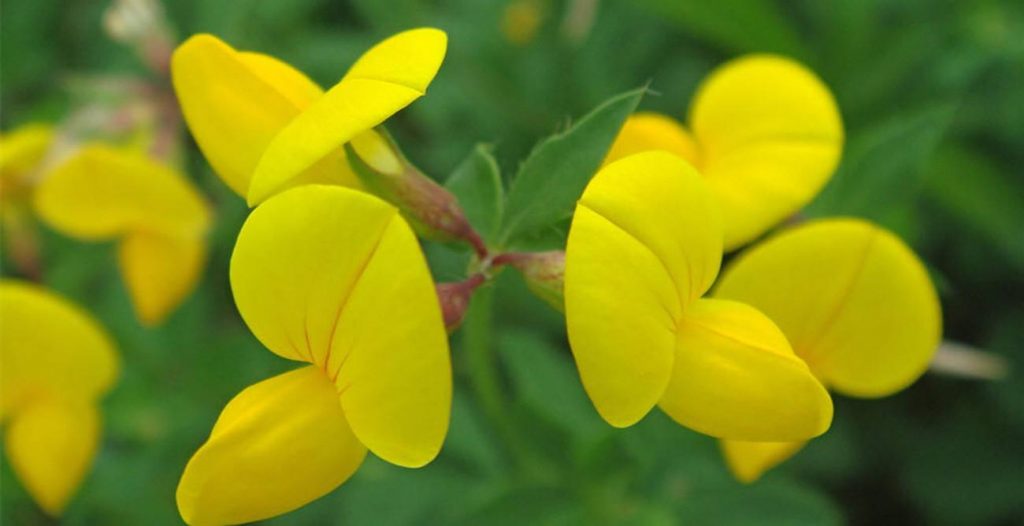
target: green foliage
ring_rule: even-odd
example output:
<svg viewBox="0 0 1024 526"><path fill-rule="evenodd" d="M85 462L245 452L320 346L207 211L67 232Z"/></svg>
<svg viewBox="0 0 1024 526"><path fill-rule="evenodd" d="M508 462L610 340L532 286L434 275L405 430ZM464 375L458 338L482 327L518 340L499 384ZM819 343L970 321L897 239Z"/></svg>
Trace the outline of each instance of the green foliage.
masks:
<svg viewBox="0 0 1024 526"><path fill-rule="evenodd" d="M571 361L562 349L531 332L517 331L508 334L501 342L499 350L509 373L512 386L518 394L517 399L551 423L563 427L578 441L585 444L589 440L601 439L611 431L600 418L587 398Z"/></svg>
<svg viewBox="0 0 1024 526"><path fill-rule="evenodd" d="M802 47L795 27L773 0L720 0L716 2L707 2L668 0L643 0L641 2L680 26L684 30L725 49L737 52L772 52L795 56L803 55Z"/></svg>
<svg viewBox="0 0 1024 526"><path fill-rule="evenodd" d="M462 162L445 182L445 187L456 196L468 220L487 242L493 244L497 228L500 224L504 206L504 191L499 168L489 145L478 144L467 158Z"/></svg>
<svg viewBox="0 0 1024 526"><path fill-rule="evenodd" d="M1024 234L1019 230L1024 223L1024 188L1003 176L989 159L977 153L961 148L947 148L937 153L930 164L926 181L925 193L927 197L985 240L1000 252L1020 271L1024 271Z"/></svg>
<svg viewBox="0 0 1024 526"><path fill-rule="evenodd" d="M624 121L637 107L647 89L640 88L609 99L564 132L550 137L538 144L520 168L509 190L499 241L504 245L512 245L522 238L553 227L559 222L571 217L576 201L589 181L601 164Z"/></svg>
<svg viewBox="0 0 1024 526"><path fill-rule="evenodd" d="M725 470L715 440L683 429L657 410L631 429L617 430L603 424L586 398L566 343L563 321L508 270L484 291L496 298L494 316L468 323L453 339L454 399L450 432L440 458L423 470L400 469L372 457L342 489L266 524L478 525L501 524L687 525L692 524L1019 524L1024 475L1024 192L1024 7L1011 0L950 2L853 0L838 2L760 0L599 2L587 38L570 42L561 28L580 1L541 0L541 23L534 41L514 46L498 30L507 1L272 0L223 2L177 0L164 2L179 35L211 31L240 48L270 53L292 63L322 84L333 83L371 42L401 28L434 24L450 33L447 62L425 97L387 123L397 141L427 174L451 174L445 185L460 199L470 220L493 245L558 247L578 195L598 166L623 119L638 106L681 117L699 80L719 62L742 52L778 52L798 57L819 73L838 98L848 138L840 170L807 213L815 216L860 215L896 227L945 285L941 290L945 335L1001 356L1011 364L1008 379L984 382L928 375L908 390L880 401L836 398L836 419L831 430L753 486L738 485ZM224 403L246 386L295 366L264 350L236 313L227 279L229 255L248 208L215 177L197 149L188 147L185 168L217 210L208 265L198 290L161 328L145 329L135 319L117 269L115 246L76 242L41 228L44 283L87 308L111 331L123 356L123 373L104 403L104 440L94 466L62 520L62 524L180 524L172 495L185 462L207 435ZM4 131L29 120L59 120L71 104L64 88L70 75L144 73L134 54L103 35L100 19L106 0L3 0L0 4L0 115ZM4 458L0 472L0 524L52 524L28 497ZM463 249L425 243L434 277L444 282L463 279L469 256ZM497 367L494 389L501 419L477 397L470 373L480 363ZM586 115L565 132L536 144L571 115ZM4 277L16 274L4 255ZM609 94L622 93L592 112Z"/></svg>
<svg viewBox="0 0 1024 526"><path fill-rule="evenodd" d="M764 484L745 488L731 488L696 492L689 496L682 508L681 516L684 521L729 526L748 526L781 524L814 526L841 525L843 521L838 511L818 493L795 485L783 484Z"/></svg>
<svg viewBox="0 0 1024 526"><path fill-rule="evenodd" d="M908 204L920 189L924 165L936 149L953 116L953 108L945 104L890 117L880 124L863 131L852 137L846 147L840 168L813 204L806 211L813 215L850 215L863 217L884 223L885 214L895 208Z"/></svg>

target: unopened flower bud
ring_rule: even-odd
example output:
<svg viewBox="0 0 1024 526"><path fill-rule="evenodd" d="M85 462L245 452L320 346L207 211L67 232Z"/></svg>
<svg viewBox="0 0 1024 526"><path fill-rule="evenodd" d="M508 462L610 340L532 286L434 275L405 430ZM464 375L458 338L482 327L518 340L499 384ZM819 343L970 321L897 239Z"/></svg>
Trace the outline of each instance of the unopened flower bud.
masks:
<svg viewBox="0 0 1024 526"><path fill-rule="evenodd" d="M462 241L471 245L479 257L484 257L487 251L479 235L468 222L455 196L442 186L425 175L408 161L389 137L372 129L358 136L344 146L351 166L367 190L396 206L416 231L425 236L443 242Z"/></svg>
<svg viewBox="0 0 1024 526"><path fill-rule="evenodd" d="M529 289L537 296L560 312L564 311L564 300L563 291L564 285L565 255L563 251L508 253L496 256L492 262L493 266L507 265L516 269L522 274Z"/></svg>

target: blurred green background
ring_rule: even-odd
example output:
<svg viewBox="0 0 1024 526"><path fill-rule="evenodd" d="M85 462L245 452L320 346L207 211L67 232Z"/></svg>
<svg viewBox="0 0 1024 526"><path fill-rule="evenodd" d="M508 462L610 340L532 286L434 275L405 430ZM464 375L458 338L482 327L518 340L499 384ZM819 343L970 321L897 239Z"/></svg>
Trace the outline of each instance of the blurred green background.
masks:
<svg viewBox="0 0 1024 526"><path fill-rule="evenodd" d="M1000 381L980 381L930 374L897 396L871 402L837 397L833 429L754 486L739 485L727 474L714 440L679 427L657 411L633 428L616 431L601 422L582 392L565 340L563 321L508 271L480 297L492 295L498 307L492 343L498 354L507 420L497 425L479 405L467 380L466 330L452 337L456 390L451 431L441 457L424 470L406 470L371 458L343 488L271 524L717 524L1024 524L1024 4L1015 1L865 0L572 1L509 2L476 0L232 0L174 0L165 6L179 37L202 31L216 34L239 48L263 51L289 61L326 86L337 80L355 57L375 41L400 29L431 24L450 33L447 62L426 96L388 124L412 160L437 179L445 178L479 141L492 144L506 178L536 142L613 95L649 82L658 95L646 97L640 107L683 117L696 83L717 64L745 52L768 51L794 56L819 73L838 98L848 135L842 168L807 214L866 216L896 231L923 257L941 291L946 337L1000 355L1008 361L1011 375ZM246 211L187 139L186 171L207 194L218 212L211 257L198 291L160 328L144 329L135 321L110 245L84 244L43 231L44 283L89 308L115 335L125 364L120 382L104 402L105 436L99 457L62 521L68 524L177 524L174 489L186 460L205 438L222 406L243 387L291 367L260 347L234 310L227 279L228 256ZM31 120L59 121L73 106L67 80L84 74L146 73L131 50L108 39L101 26L105 0L4 0L0 5L0 117L4 131ZM4 524L47 524L4 462L0 516ZM463 278L464 254L431 244L428 251L437 280ZM511 38L501 29L510 17L537 22L536 32Z"/></svg>

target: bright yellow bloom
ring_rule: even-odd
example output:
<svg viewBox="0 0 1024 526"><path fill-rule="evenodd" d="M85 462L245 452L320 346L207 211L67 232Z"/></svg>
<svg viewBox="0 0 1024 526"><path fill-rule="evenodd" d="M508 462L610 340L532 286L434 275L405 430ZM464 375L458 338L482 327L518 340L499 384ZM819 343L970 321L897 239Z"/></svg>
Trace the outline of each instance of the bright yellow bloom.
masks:
<svg viewBox="0 0 1024 526"><path fill-rule="evenodd" d="M172 60L173 83L186 120L204 155L224 182L254 205L283 189L301 184L321 183L360 187L346 160L342 145L365 132L376 135L371 129L424 94L442 63L447 48L447 35L438 29L423 28L402 32L374 46L357 61L339 82L325 92L301 72L272 57L254 52L239 52L210 34L192 36L175 51Z"/></svg>
<svg viewBox="0 0 1024 526"><path fill-rule="evenodd" d="M742 301L761 310L779 325L797 353L824 384L838 393L863 398L888 396L910 385L925 371L939 345L941 336L941 307L927 271L909 247L888 231L859 219L818 220L786 231L745 252L725 273L714 295L719 298ZM804 443L760 443L724 441L723 448L732 471L742 480L751 481L797 452Z"/></svg>
<svg viewBox="0 0 1024 526"><path fill-rule="evenodd" d="M730 250L752 240L807 204L830 178L839 162L843 141L842 122L836 103L828 89L811 71L789 59L768 55L750 55L732 61L715 70L699 87L689 109L690 132L672 118L654 114L638 114L628 119L608 156L607 163L633 153L662 148L691 162L705 178L723 211L725 249Z"/></svg>
<svg viewBox="0 0 1024 526"><path fill-rule="evenodd" d="M832 399L802 361L796 357L782 333L763 313L736 301L701 298L718 275L722 251L722 229L716 203L695 169L677 156L657 151L632 155L604 167L591 181L577 205L568 239L565 270L565 302L569 340L586 390L605 421L622 428L638 421L657 404L680 424L713 436L750 440L801 440L821 434L831 425Z"/></svg>
<svg viewBox="0 0 1024 526"><path fill-rule="evenodd" d="M112 341L98 324L83 310L36 285L3 279L0 283L0 316L4 322L0 335L0 414L6 427L4 439L8 459L14 472L36 502L51 516L60 515L90 467L99 443L101 420L98 409L98 401L111 387L117 375L119 365Z"/></svg>
<svg viewBox="0 0 1024 526"><path fill-rule="evenodd" d="M50 172L35 190L34 201L36 213L53 228L68 236L87 241L118 240L118 257L122 275L129 291L138 318L147 325L159 323L188 296L197 283L206 255L205 236L211 222L210 212L203 198L185 175L134 150L95 144L85 146Z"/></svg>
<svg viewBox="0 0 1024 526"><path fill-rule="evenodd" d="M306 185L277 195L255 209L241 230L231 261L230 278L238 311L257 338L276 355L311 364L253 385L236 396L222 412L207 442L192 457L178 486L177 501L182 516L189 524L219 524L255 521L288 512L322 496L346 480L360 465L367 449L387 461L406 467L420 467L436 457L447 430L451 396L451 377L446 332L432 278L413 232L394 207L368 194L336 186Z"/></svg>

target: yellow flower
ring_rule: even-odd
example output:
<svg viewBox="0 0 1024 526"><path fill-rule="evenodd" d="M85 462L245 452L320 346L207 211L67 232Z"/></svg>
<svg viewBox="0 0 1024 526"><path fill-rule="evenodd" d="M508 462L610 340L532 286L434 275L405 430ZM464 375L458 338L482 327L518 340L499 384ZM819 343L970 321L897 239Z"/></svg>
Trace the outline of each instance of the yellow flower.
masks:
<svg viewBox="0 0 1024 526"><path fill-rule="evenodd" d="M799 358L795 356L782 332L762 313L742 303L719 299L701 299L718 274L722 251L722 231L716 203L695 169L677 156L658 151L632 155L604 167L591 181L577 205L569 234L565 266L565 303L569 340L586 390L604 420L619 428L634 424L657 404L680 424L713 436L750 440L801 440L821 434L831 425L832 405L828 393Z"/></svg>
<svg viewBox="0 0 1024 526"><path fill-rule="evenodd" d="M30 196L44 159L52 144L55 133L51 126L39 123L29 123L0 136L0 224L3 228L2 241L7 257L23 272L33 275L38 269L38 251L35 226L30 209Z"/></svg>
<svg viewBox="0 0 1024 526"><path fill-rule="evenodd" d="M129 291L138 318L147 325L159 323L190 293L197 283L206 255L205 238L211 219L207 205L197 190L182 173L130 149L94 144L84 147L53 169L37 187L34 197L35 212L53 228L68 236L87 241L118 240L118 257L122 275Z"/></svg>
<svg viewBox="0 0 1024 526"><path fill-rule="evenodd" d="M53 140L54 134L53 128L47 124L37 123L31 123L19 127L13 131L0 136L0 192L5 202L18 195L26 188L32 185L31 178L43 159Z"/></svg>
<svg viewBox="0 0 1024 526"><path fill-rule="evenodd" d="M825 385L838 393L861 398L883 397L904 389L924 373L941 340L941 310L938 297L925 268L909 247L888 231L858 219L817 220L785 231L745 252L725 273L714 295L718 298L742 301L759 309L779 325L796 352ZM751 481L797 452L804 443L767 443L723 441L723 449L732 472L741 480Z"/></svg>
<svg viewBox="0 0 1024 526"><path fill-rule="evenodd" d="M225 524L260 520L290 511L322 496L344 482L361 464L367 449L387 461L406 467L420 467L436 457L447 430L451 396L451 377L446 332L433 282L414 234L395 208L368 194L336 186L305 185L277 195L255 209L242 228L231 260L230 279L238 310L256 337L271 351L285 358L311 364L256 384L239 393L223 410L208 440L187 464L177 491L178 510L189 524Z"/></svg>
<svg viewBox="0 0 1024 526"><path fill-rule="evenodd" d="M538 0L512 0L504 8L500 23L500 29L504 37L513 44L521 46L528 44L536 37L544 17L544 8Z"/></svg>
<svg viewBox="0 0 1024 526"><path fill-rule="evenodd" d="M724 223L724 246L728 251L752 240L807 204L832 176L840 158L843 141L843 128L837 105L827 87L811 71L789 59L768 55L750 55L732 61L715 70L698 88L689 111L689 131L670 117L647 113L636 114L627 121L607 157L609 162L630 154L653 149L662 149L676 154L691 162L705 178L721 207Z"/></svg>
<svg viewBox="0 0 1024 526"><path fill-rule="evenodd" d="M5 426L5 448L12 469L34 500L51 516L60 515L90 467L99 443L101 423L98 407L99 400L111 387L117 375L118 359L111 341L105 332L88 314L69 302L35 285L3 279L0 283L0 314L3 320L3 329L0 333L0 414Z"/></svg>
<svg viewBox="0 0 1024 526"><path fill-rule="evenodd" d="M338 83L325 92L305 75L273 57L253 52L239 52L210 34L192 36L175 51L171 62L173 82L188 126L208 161L227 185L254 205L285 188L307 183L324 183L360 187L346 160L342 145L365 132L380 140L371 129L424 94L443 61L447 44L446 34L438 29L422 28L402 32L374 46L358 60Z"/></svg>

